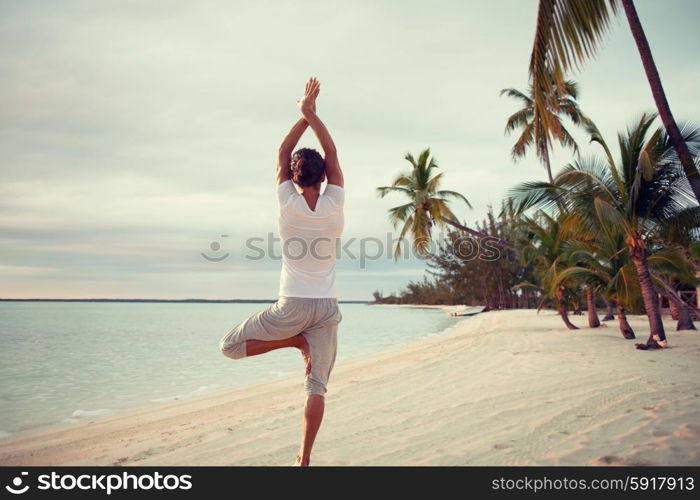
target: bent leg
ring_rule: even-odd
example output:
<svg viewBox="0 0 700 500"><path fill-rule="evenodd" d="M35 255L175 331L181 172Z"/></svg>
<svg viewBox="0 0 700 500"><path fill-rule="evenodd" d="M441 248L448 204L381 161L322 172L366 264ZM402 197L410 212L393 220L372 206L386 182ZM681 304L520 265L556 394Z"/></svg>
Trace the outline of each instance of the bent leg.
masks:
<svg viewBox="0 0 700 500"><path fill-rule="evenodd" d="M263 354L278 349L288 347L296 348L300 350L305 364L305 375L309 375L311 368L309 346L304 336L299 334L286 339L266 341L253 339L245 341L245 352L247 357Z"/></svg>
<svg viewBox="0 0 700 500"><path fill-rule="evenodd" d="M257 340L253 339L245 341L246 351L246 356L248 357L263 354L281 348L292 347L301 349L304 342L304 337L300 334L285 339L265 341L266 340Z"/></svg>
<svg viewBox="0 0 700 500"><path fill-rule="evenodd" d="M304 342L299 338L291 340L299 336L305 325L304 321L300 319L298 315L290 314L286 307L278 302L267 308L253 315L236 326L220 340L219 345L221 352L226 356L233 359L239 359L284 347L295 347Z"/></svg>

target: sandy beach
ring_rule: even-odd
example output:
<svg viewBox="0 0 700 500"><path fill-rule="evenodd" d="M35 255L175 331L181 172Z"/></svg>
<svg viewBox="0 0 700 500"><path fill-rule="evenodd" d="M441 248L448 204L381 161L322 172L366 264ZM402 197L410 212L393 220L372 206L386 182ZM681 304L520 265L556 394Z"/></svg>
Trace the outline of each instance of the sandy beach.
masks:
<svg viewBox="0 0 700 500"><path fill-rule="evenodd" d="M463 320L448 333L337 365L328 388L326 416L314 448L313 465L700 465L700 383L698 379L700 332L675 332L675 322L666 321L670 339L669 350L640 352L620 335L615 321L598 330L585 328L585 316L571 317L581 330L568 331L552 311L515 310L485 313ZM70 427L43 431L0 443L0 465L291 465L297 450L303 398L301 365L298 376L96 420ZM629 318L638 338L644 340L648 331L645 317Z"/></svg>

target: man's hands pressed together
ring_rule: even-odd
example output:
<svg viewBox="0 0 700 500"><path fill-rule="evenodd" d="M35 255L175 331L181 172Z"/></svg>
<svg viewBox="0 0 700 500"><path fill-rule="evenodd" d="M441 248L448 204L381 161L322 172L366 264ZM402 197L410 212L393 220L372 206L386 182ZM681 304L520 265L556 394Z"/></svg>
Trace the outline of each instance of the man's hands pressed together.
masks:
<svg viewBox="0 0 700 500"><path fill-rule="evenodd" d="M302 114L305 118L311 114L316 114L316 99L320 91L320 82L314 77L312 77L307 81L304 94L301 99L297 102Z"/></svg>
<svg viewBox="0 0 700 500"><path fill-rule="evenodd" d="M344 183L343 175L339 164L336 147L327 129L316 113L316 99L320 91L320 82L314 77L310 77L306 84L303 96L297 102L302 116L287 134L278 151L277 172L276 178L277 184L291 179L291 156L297 143L308 126L312 128L323 149L326 168L326 178L329 184L343 187Z"/></svg>
<svg viewBox="0 0 700 500"><path fill-rule="evenodd" d="M324 159L326 167L326 177L329 184L344 187L344 182L343 175L339 164L336 147L330 134L326 127L316 113L316 99L320 91L320 83L315 77L311 77L307 82L304 95L298 102L302 115L314 132L322 147L324 154Z"/></svg>

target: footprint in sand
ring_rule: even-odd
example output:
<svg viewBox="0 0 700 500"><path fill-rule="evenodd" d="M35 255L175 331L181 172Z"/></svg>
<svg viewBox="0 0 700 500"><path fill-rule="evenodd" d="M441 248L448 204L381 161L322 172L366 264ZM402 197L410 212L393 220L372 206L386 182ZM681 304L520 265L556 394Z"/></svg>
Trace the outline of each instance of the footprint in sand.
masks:
<svg viewBox="0 0 700 500"><path fill-rule="evenodd" d="M499 450L503 450L512 448L511 446L507 444L498 443L493 445L493 448Z"/></svg>
<svg viewBox="0 0 700 500"><path fill-rule="evenodd" d="M627 466L646 467L652 465L648 463L637 459L624 457L622 456L608 455L610 456L603 456L593 460L589 461L589 465L608 466L610 465L615 466Z"/></svg>
<svg viewBox="0 0 700 500"><path fill-rule="evenodd" d="M589 465L624 465L625 459L619 456L610 455L608 456L604 456L594 459L589 462Z"/></svg>

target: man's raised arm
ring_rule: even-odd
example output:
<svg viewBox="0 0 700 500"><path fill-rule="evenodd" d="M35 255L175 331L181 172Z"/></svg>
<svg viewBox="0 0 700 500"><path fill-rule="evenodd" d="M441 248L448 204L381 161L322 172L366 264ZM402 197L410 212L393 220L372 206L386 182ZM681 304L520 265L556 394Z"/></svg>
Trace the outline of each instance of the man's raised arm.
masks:
<svg viewBox="0 0 700 500"><path fill-rule="evenodd" d="M299 106L304 117L309 126L311 127L318 139L324 152L324 156L326 172L328 183L342 187L344 186L344 181L342 171L340 167L336 148L332 138L326 127L316 113L315 105L315 101L320 89L320 84L316 78L311 78L307 84L307 89L304 97L299 102Z"/></svg>
<svg viewBox="0 0 700 500"><path fill-rule="evenodd" d="M276 173L276 182L279 184L287 180L291 179L291 156L299 140L305 131L308 125L306 119L302 117L296 122L287 134L280 146L278 151L278 155Z"/></svg>

